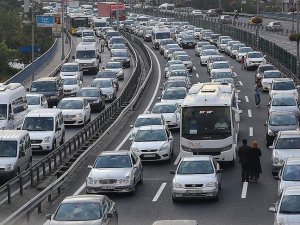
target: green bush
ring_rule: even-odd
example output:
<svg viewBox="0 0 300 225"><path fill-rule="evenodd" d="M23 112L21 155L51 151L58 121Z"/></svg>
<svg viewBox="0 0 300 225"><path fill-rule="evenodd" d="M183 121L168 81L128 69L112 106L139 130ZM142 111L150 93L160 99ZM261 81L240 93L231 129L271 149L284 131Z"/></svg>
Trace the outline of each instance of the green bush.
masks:
<svg viewBox="0 0 300 225"><path fill-rule="evenodd" d="M251 22L255 24L262 24L262 17L256 16L252 18Z"/></svg>
<svg viewBox="0 0 300 225"><path fill-rule="evenodd" d="M300 33L293 33L289 35L289 40L291 41L295 41L299 42L300 40Z"/></svg>

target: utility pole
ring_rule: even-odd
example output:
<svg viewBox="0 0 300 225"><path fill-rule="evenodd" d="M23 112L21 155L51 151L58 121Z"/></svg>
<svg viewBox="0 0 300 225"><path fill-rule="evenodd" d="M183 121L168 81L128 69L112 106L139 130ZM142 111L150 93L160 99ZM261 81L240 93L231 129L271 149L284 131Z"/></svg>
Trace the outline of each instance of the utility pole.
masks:
<svg viewBox="0 0 300 225"><path fill-rule="evenodd" d="M258 17L259 13L259 1L261 0L257 0L256 4L257 3L256 9L257 9L256 15L257 14Z"/></svg>
<svg viewBox="0 0 300 225"><path fill-rule="evenodd" d="M116 4L117 8L116 12L117 26L117 31L119 31L119 0L116 0Z"/></svg>
<svg viewBox="0 0 300 225"><path fill-rule="evenodd" d="M61 19L62 17L61 22L61 41L62 39L61 43L62 41L61 52L62 50L61 55L61 59L62 61L65 57L64 52L64 0L61 1L62 7L62 15Z"/></svg>
<svg viewBox="0 0 300 225"><path fill-rule="evenodd" d="M34 28L35 22L34 17L34 13L35 15L34 10L35 10L34 7L35 0L32 0L31 13L31 30L32 28L31 33L31 65L34 66L35 57L34 48L35 44L35 40L34 35L35 37ZM34 81L34 73L32 75L32 81ZM33 70L34 71L34 67Z"/></svg>

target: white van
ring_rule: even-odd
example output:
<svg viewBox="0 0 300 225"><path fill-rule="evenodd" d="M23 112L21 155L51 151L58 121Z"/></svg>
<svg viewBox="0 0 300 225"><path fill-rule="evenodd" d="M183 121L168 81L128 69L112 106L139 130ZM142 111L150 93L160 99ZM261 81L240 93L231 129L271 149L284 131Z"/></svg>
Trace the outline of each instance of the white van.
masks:
<svg viewBox="0 0 300 225"><path fill-rule="evenodd" d="M16 129L21 126L23 120L28 113L29 112L27 103L26 94L26 89L19 83L2 84L4 83L0 84L0 130L5 130L3 129L11 130Z"/></svg>
<svg viewBox="0 0 300 225"><path fill-rule="evenodd" d="M63 144L65 140L65 127L63 119L62 111L60 109L52 108L45 109L36 109L29 112L24 120L22 127L22 130L27 130L30 136L32 148L33 151L48 151L55 150L59 146Z"/></svg>
<svg viewBox="0 0 300 225"><path fill-rule="evenodd" d="M0 177L6 179L10 179L19 174L23 171L29 168L32 164L32 152L29 133L27 131L17 130L0 130L0 156L1 154L0 161Z"/></svg>
<svg viewBox="0 0 300 225"><path fill-rule="evenodd" d="M97 48L95 43L87 42L82 42L78 44L76 48L75 56L73 56L73 59L75 59L75 62L79 63L83 71L92 71L96 74L99 70L99 65L101 62L100 53L98 48Z"/></svg>

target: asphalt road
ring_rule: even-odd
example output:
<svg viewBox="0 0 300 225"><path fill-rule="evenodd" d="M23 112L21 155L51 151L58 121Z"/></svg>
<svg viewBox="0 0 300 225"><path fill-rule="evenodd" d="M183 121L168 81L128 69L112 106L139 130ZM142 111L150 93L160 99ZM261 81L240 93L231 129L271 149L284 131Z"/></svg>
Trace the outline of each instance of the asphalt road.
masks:
<svg viewBox="0 0 300 225"><path fill-rule="evenodd" d="M124 195L108 195L116 202L119 215L119 225L151 225L155 220L166 219L193 219L197 220L199 224L208 225L266 225L273 224L273 214L268 212L268 208L277 200L277 184L271 174L271 151L265 147L265 131L264 124L267 118L267 113L268 93L262 96L261 108L255 108L253 90L253 81L254 71L242 71L240 64L228 57L228 59L238 76L236 80L240 87L239 99L241 100L240 109L242 109L239 140L239 144L244 137L250 141L257 140L260 145L263 155L261 159L263 173L258 184L244 184L241 182L240 169L238 162L232 168L226 165L222 165L224 170L222 174L222 190L218 202L204 200L190 201L185 201L177 203L173 203L171 197L171 184L173 176L168 172L176 167L175 163L179 150L179 137L178 133L173 133L174 139L175 152L174 157L171 163L144 163L144 183L138 186L134 196ZM155 92L155 87L161 86L164 81L163 75L158 71L162 70L166 61L158 52L151 49L151 56L154 62L154 75L151 84L144 94L145 98L133 117L127 121L127 125L123 129L119 129L116 138L108 144L106 148L99 148L98 152L108 149L111 150L116 148L125 149L129 149L130 145L130 141L126 139L124 144L121 143L124 138L130 131L129 124L133 123L135 117L146 109L148 105L152 107L158 96L160 96L161 91ZM53 213L59 203L63 197L76 193L85 194L84 183L89 170L85 167L81 167L80 171L68 185L68 188L64 191L64 195L59 197L45 212L36 216L36 221L46 221L41 218L47 213ZM206 82L210 80L205 67L200 67L199 58L194 55L194 50L186 50L193 59L195 69L191 80L193 83L200 82ZM87 163L92 163L95 158L90 157ZM153 104L151 102L152 96L155 96ZM162 75L161 81L158 80L160 75Z"/></svg>

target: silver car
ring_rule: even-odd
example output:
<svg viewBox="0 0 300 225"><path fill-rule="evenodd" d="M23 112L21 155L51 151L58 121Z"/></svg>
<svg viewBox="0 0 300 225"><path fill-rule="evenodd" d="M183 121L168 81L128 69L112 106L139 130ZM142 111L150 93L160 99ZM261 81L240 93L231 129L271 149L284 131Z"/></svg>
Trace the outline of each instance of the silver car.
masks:
<svg viewBox="0 0 300 225"><path fill-rule="evenodd" d="M298 106L298 104L295 98L291 96L277 95L275 95L271 100L269 106L269 112L290 112L294 113L297 117L299 119L300 112Z"/></svg>
<svg viewBox="0 0 300 225"><path fill-rule="evenodd" d="M165 120L166 123L169 129L175 129L180 128L180 110L178 106L174 103L167 103L157 102L153 107L151 113L154 114L161 114Z"/></svg>
<svg viewBox="0 0 300 225"><path fill-rule="evenodd" d="M143 169L140 158L133 152L126 150L122 150L118 151L105 151L100 154L97 158L93 166L88 166L91 170L86 180L86 193L102 193L113 192L130 193L134 194L137 184L143 182Z"/></svg>
<svg viewBox="0 0 300 225"><path fill-rule="evenodd" d="M171 171L171 174L175 174L172 183L172 200L177 201L178 199L211 198L218 201L218 195L221 188L221 172L219 164L215 160L212 156L205 156L201 156L183 157L180 162L178 166L176 171Z"/></svg>
<svg viewBox="0 0 300 225"><path fill-rule="evenodd" d="M113 49L112 51L111 49L111 61L120 62L121 62L123 67L129 68L130 66L130 59L131 55L127 52L127 50L118 49L117 51L117 49Z"/></svg>
<svg viewBox="0 0 300 225"><path fill-rule="evenodd" d="M193 70L193 64L192 60L194 59L192 59L187 55L177 55L173 58L176 60L181 60L186 67L189 72L192 72Z"/></svg>
<svg viewBox="0 0 300 225"><path fill-rule="evenodd" d="M83 87L85 88L81 88L81 89L76 95L76 97L82 97L86 99L89 103L91 107L92 110L103 111L101 110L105 109L105 97L100 89L96 87Z"/></svg>
<svg viewBox="0 0 300 225"><path fill-rule="evenodd" d="M169 70L170 66L174 64L179 64L184 65L182 61L180 60L171 60L166 63L164 71L165 71L165 76Z"/></svg>
<svg viewBox="0 0 300 225"><path fill-rule="evenodd" d="M104 68L102 69L113 71L115 72L119 80L123 80L124 78L124 73L123 66L121 62L108 62Z"/></svg>
<svg viewBox="0 0 300 225"><path fill-rule="evenodd" d="M112 101L116 99L116 95L117 95L116 91L116 87L113 81L109 78L97 78L93 80L91 84L91 87L96 87L100 88L100 89L105 96L105 100L110 101Z"/></svg>

